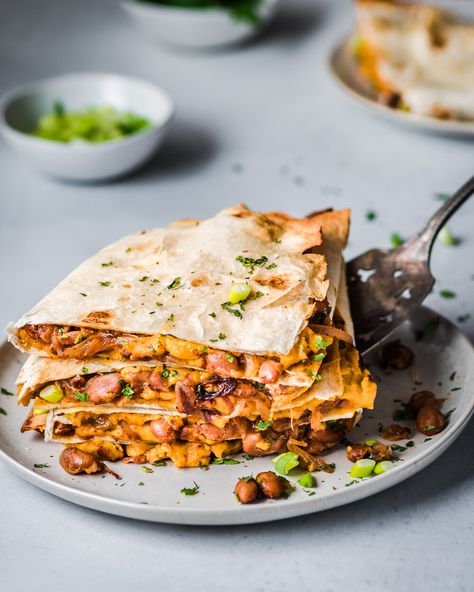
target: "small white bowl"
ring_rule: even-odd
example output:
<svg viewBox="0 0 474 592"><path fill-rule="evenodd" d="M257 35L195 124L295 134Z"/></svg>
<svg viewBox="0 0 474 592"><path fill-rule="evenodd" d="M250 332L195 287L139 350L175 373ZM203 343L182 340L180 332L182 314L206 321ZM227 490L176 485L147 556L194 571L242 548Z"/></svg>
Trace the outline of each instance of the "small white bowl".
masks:
<svg viewBox="0 0 474 592"><path fill-rule="evenodd" d="M280 0L263 0L259 8L260 21L257 25L233 18L226 10L213 8L203 9L182 8L163 5L143 3L132 0L122 0L121 5L132 20L156 41L193 49L204 49L237 43L251 37L261 30L271 19Z"/></svg>
<svg viewBox="0 0 474 592"><path fill-rule="evenodd" d="M101 73L74 73L31 83L6 94L0 102L0 125L3 136L17 151L45 173L64 179L78 181L97 181L124 175L139 167L156 151L162 142L173 114L173 105L169 96L154 84L125 76ZM79 141L64 143L42 139L29 134L37 125L40 117L51 112L55 101L61 101L67 110L81 110L87 107L105 105L114 107L119 110L129 110L150 120L153 127L124 138L100 143L90 143Z"/></svg>

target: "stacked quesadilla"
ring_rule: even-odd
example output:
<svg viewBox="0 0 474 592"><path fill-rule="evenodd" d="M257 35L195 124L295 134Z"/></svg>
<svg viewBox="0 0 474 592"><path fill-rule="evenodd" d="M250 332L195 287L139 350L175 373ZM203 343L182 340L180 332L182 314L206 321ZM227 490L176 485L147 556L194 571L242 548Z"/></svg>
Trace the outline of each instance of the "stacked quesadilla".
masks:
<svg viewBox="0 0 474 592"><path fill-rule="evenodd" d="M356 0L356 33L352 44L360 77L375 94L379 101L392 107L421 115L445 119L474 120L474 25L461 21L439 7L393 0Z"/></svg>
<svg viewBox="0 0 474 592"><path fill-rule="evenodd" d="M328 211L299 220L280 213L261 214L237 205L206 221L188 220L129 236L103 249L76 269L11 329L11 342L30 355L18 378L18 401L32 406L21 430L39 430L48 441L58 442L99 459L151 464L170 458L177 467L197 467L240 451L256 457L293 449L317 466L316 456L340 442L358 420L363 408L372 408L377 388L354 346L342 253L349 231L349 211ZM85 473L100 470L100 462L85 467Z"/></svg>

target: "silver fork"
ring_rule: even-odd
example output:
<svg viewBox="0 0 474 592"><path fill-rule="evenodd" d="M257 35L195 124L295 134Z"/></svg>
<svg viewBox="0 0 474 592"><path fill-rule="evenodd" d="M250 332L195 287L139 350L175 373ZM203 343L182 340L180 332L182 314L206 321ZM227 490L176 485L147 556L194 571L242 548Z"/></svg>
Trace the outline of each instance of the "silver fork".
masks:
<svg viewBox="0 0 474 592"><path fill-rule="evenodd" d="M388 336L417 309L432 289L435 279L430 270L430 257L434 241L440 230L454 213L474 192L474 177L473 177L444 203L442 207L432 216L423 230L399 247L394 249L372 249L351 260L347 265L347 278L352 312L358 349L365 354Z"/></svg>

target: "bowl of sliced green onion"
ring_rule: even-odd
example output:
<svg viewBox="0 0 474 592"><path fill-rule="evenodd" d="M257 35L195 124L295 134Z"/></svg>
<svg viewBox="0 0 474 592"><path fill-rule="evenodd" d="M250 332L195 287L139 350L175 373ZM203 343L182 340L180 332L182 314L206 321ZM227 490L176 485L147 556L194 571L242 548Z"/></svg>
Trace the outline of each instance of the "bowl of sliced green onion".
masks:
<svg viewBox="0 0 474 592"><path fill-rule="evenodd" d="M121 4L127 14L135 24L157 42L194 49L203 49L238 43L253 36L263 28L272 18L280 0L123 0Z"/></svg>
<svg viewBox="0 0 474 592"><path fill-rule="evenodd" d="M169 96L159 87L151 83L125 76L97 73L77 73L57 77L29 84L6 94L0 102L0 127L5 140L20 154L42 171L53 176L74 181L99 181L127 174L140 166L152 156L162 143L173 114L173 105Z"/></svg>

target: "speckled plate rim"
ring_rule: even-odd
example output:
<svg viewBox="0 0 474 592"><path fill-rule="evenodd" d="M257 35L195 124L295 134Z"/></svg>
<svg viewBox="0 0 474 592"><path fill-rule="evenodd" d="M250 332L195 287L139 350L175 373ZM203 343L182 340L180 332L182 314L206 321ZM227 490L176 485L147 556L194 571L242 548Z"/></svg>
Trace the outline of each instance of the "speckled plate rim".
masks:
<svg viewBox="0 0 474 592"><path fill-rule="evenodd" d="M349 56L348 48L352 35L347 35L337 44L330 54L329 61L329 69L333 78L344 91L361 105L370 111L398 124L430 132L454 136L474 137L474 122L467 122L444 120L409 113L393 109L376 101L368 94L351 74L353 72L352 63Z"/></svg>
<svg viewBox="0 0 474 592"><path fill-rule="evenodd" d="M438 435L433 443L414 457L398 464L394 469L375 478L360 482L356 487L338 489L326 497L310 497L291 503L285 502L279 503L269 502L262 504L244 506L236 504L235 509L230 510L208 509L184 507L172 508L156 505L145 505L138 503L112 499L104 496L79 490L73 487L56 482L36 472L10 456L4 449L0 437L0 459L18 475L39 488L68 501L95 510L124 517L155 522L190 525L241 525L267 522L314 513L348 504L378 493L414 475L437 459L454 441L466 426L474 410L474 390L462 409L458 409L455 421L451 420L445 431ZM425 307L421 307L420 312L425 315L435 315L455 335L461 351L455 352L469 357L474 367L474 347L465 335L447 319ZM0 350L9 345L4 342L0 346Z"/></svg>

